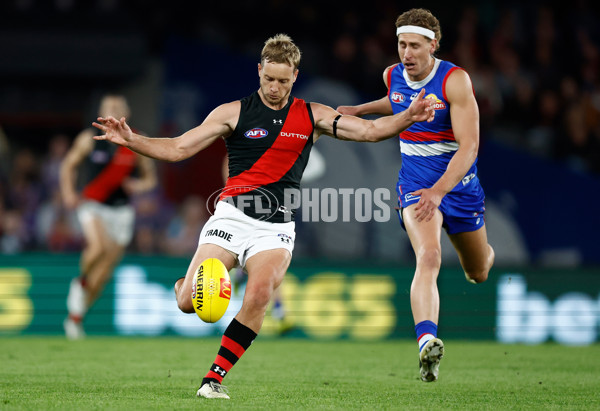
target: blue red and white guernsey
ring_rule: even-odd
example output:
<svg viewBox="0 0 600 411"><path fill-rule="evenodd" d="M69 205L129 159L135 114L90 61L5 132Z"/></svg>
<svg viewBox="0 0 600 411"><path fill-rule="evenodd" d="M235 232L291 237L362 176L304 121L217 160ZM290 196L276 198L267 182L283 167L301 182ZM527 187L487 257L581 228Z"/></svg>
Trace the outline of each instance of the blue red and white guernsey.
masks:
<svg viewBox="0 0 600 411"><path fill-rule="evenodd" d="M275 223L289 222L293 219L295 209L287 206L291 200L285 197L295 190L299 190L301 178L308 161L313 142L314 121L310 104L301 99L290 96L286 106L279 110L273 110L263 103L257 91L242 100L239 120L233 133L225 139L229 161L229 177L219 199L230 202L250 217Z"/></svg>
<svg viewBox="0 0 600 411"><path fill-rule="evenodd" d="M422 88L426 88L425 97L435 100L435 118L431 123L425 122L416 123L400 134L399 139L402 161L397 187L399 205L401 209L419 201L420 197L410 194L419 189L432 187L446 171L448 164L459 147L454 135L450 115L450 105L446 97L445 87L447 79L453 71L462 69L449 62L435 59L434 69L424 80L416 82L410 80L401 62L388 71L388 95L394 114L406 110ZM444 217L444 226L449 234L478 230L484 223L484 193L477 176L476 160L462 180L443 199L439 208ZM404 228L400 213L400 222Z"/></svg>
<svg viewBox="0 0 600 411"><path fill-rule="evenodd" d="M123 189L122 185L125 179L133 175L136 170L136 154L128 148L116 145L104 140L94 141L94 148L84 161L80 174L80 181L83 185L82 194L83 198L96 201L111 206L121 206L129 203L129 196Z"/></svg>

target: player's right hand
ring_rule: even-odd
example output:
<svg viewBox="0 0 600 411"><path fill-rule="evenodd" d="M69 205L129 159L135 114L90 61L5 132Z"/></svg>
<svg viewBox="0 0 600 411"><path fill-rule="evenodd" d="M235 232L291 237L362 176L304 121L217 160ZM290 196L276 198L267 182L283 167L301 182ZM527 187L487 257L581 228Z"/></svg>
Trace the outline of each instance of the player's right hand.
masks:
<svg viewBox="0 0 600 411"><path fill-rule="evenodd" d="M126 122L125 116L118 120L111 116L106 118L98 117L97 122L92 123L93 126L104 132L104 135L96 136L92 137L96 140L107 140L113 143L124 146L128 146L132 139L132 130Z"/></svg>

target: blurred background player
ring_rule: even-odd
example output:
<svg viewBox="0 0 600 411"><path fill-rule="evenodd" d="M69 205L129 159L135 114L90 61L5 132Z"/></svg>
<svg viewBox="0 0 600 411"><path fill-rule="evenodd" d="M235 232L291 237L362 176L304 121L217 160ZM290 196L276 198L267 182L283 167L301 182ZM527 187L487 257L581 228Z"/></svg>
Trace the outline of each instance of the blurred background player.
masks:
<svg viewBox="0 0 600 411"><path fill-rule="evenodd" d="M67 338L73 339L83 338L85 335L82 322L86 313L100 295L133 236L135 213L129 196L153 189L157 183L156 171L153 161L126 148L116 146L105 141L97 141L92 138L95 133L91 127L82 131L75 139L61 166L60 175L60 187L65 206L71 210L76 210L85 240L80 262L80 275L71 281L67 301L68 315L63 324ZM125 96L114 94L107 94L101 100L98 113L102 116L130 117L130 110ZM82 187L80 192L78 186Z"/></svg>
<svg viewBox="0 0 600 411"><path fill-rule="evenodd" d="M441 265L441 229L445 229L458 255L467 279L475 284L485 281L494 260L494 251L488 243L484 219L484 193L477 176L476 164L479 145L479 113L470 78L466 71L449 62L434 57L441 38L441 29L438 19L425 9L412 9L400 15L395 23L400 63L388 67L382 76L388 89L388 95L378 100L355 106L338 106L338 112L359 116L370 114L389 115L403 111L422 88L427 88L427 98L434 99L436 113L433 122L415 124L400 134L402 161L397 188L400 209L399 214L401 225L406 230L416 256L416 269L411 288L411 303L419 349L421 379L426 382L437 380L440 360L445 352L443 342L437 336L439 309L439 296L437 281Z"/></svg>

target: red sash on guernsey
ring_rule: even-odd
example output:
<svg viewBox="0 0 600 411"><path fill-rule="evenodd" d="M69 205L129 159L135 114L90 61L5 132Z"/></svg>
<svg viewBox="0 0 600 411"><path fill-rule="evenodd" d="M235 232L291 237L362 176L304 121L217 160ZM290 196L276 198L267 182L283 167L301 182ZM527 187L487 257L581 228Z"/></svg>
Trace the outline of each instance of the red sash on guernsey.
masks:
<svg viewBox="0 0 600 411"><path fill-rule="evenodd" d="M123 182L132 172L136 165L136 154L129 149L121 146L117 148L111 160L107 165L85 188L82 193L83 197L101 202L103 202L110 197L111 194L121 186Z"/></svg>
<svg viewBox="0 0 600 411"><path fill-rule="evenodd" d="M295 98L292 104L280 133L273 144L250 168L235 176L228 179L227 183L220 196L220 200L252 191L257 188L279 181L293 166L302 152L307 142L312 136L313 128L305 101Z"/></svg>

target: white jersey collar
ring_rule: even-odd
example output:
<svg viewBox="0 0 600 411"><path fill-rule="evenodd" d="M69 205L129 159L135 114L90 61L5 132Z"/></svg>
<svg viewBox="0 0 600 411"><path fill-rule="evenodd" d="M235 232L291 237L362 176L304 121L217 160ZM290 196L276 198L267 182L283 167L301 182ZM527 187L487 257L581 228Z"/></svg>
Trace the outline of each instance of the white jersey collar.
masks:
<svg viewBox="0 0 600 411"><path fill-rule="evenodd" d="M436 73L441 61L440 59L434 58L435 62L434 61L434 66L432 70L428 76L424 79L419 81L412 81L409 79L405 68L403 70L403 76L408 86L413 89L420 89L424 87L428 82L432 80Z"/></svg>

